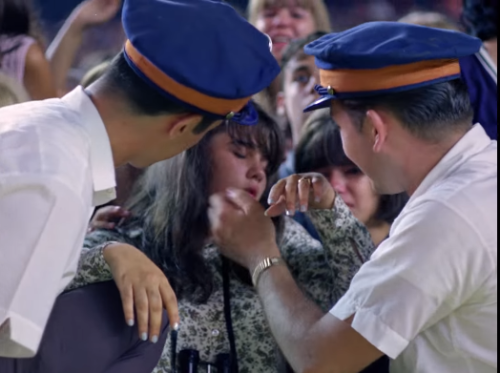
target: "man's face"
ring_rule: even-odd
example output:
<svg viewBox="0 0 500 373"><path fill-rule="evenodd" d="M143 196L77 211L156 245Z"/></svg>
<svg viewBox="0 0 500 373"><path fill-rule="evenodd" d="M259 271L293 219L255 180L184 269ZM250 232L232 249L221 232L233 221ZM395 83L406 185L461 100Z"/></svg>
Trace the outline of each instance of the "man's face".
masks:
<svg viewBox="0 0 500 373"><path fill-rule="evenodd" d="M358 166L372 181L375 191L380 194L394 194L402 192L393 176L398 174L394 164L388 156L381 152L374 151L376 136L376 131L372 125L366 120L361 130L357 127L346 111L342 107L340 103L333 101L332 106L332 118L339 125L344 151L348 158Z"/></svg>
<svg viewBox="0 0 500 373"><path fill-rule="evenodd" d="M314 56L305 55L302 51L289 61L285 69L284 74L283 90L284 98L284 103L286 114L294 132L300 132L310 113L303 113L304 108L316 100L318 96L314 89L315 85L319 83L319 76L318 71L315 65Z"/></svg>

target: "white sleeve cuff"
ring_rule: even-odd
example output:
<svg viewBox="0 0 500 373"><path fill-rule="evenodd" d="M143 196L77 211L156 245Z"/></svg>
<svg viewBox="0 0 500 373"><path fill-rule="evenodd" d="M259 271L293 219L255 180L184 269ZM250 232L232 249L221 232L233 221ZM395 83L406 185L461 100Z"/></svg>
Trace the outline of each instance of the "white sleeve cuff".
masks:
<svg viewBox="0 0 500 373"><path fill-rule="evenodd" d="M396 359L408 346L410 342L406 340L389 327L368 309L364 309L356 305L353 300L343 297L334 307L330 312L334 316L340 320L345 321L355 314L351 327L360 334L370 343L380 351L392 359Z"/></svg>
<svg viewBox="0 0 500 373"><path fill-rule="evenodd" d="M0 357L13 358L31 358L35 356L38 350L43 334L43 330L35 324L21 316L10 313L7 318L0 318L2 321L0 328Z"/></svg>

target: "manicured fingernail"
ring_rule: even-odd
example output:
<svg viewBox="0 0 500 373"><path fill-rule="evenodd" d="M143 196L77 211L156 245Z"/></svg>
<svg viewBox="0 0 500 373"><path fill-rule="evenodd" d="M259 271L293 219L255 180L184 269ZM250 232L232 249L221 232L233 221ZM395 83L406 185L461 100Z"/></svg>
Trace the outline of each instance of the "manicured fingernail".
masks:
<svg viewBox="0 0 500 373"><path fill-rule="evenodd" d="M158 336L153 336L151 340L151 342L155 344L156 343L158 342Z"/></svg>
<svg viewBox="0 0 500 373"><path fill-rule="evenodd" d="M286 213L286 215L292 217L290 216L294 216L295 212L296 211L291 210L287 210Z"/></svg>
<svg viewBox="0 0 500 373"><path fill-rule="evenodd" d="M300 209L300 211L304 213L307 212L307 206L303 205L302 205Z"/></svg>
<svg viewBox="0 0 500 373"><path fill-rule="evenodd" d="M141 338L143 341L147 341L148 337L148 334L147 333L143 333L141 334Z"/></svg>
<svg viewBox="0 0 500 373"><path fill-rule="evenodd" d="M132 325L133 327L135 323L133 319L129 319L127 322L128 326L132 327Z"/></svg>
<svg viewBox="0 0 500 373"><path fill-rule="evenodd" d="M273 199L270 197L269 196L268 203L270 205L271 205L275 203L274 199Z"/></svg>
<svg viewBox="0 0 500 373"><path fill-rule="evenodd" d="M179 323L176 323L175 325L174 323L173 330L178 331L179 329Z"/></svg>

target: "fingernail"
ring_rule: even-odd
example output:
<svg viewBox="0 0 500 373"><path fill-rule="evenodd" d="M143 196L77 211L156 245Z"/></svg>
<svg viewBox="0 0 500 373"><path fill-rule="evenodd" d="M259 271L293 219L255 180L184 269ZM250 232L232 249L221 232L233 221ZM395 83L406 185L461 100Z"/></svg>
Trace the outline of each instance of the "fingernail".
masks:
<svg viewBox="0 0 500 373"><path fill-rule="evenodd" d="M291 216L290 217L294 215L295 212L291 210L287 210L286 212L287 216Z"/></svg>
<svg viewBox="0 0 500 373"><path fill-rule="evenodd" d="M227 191L227 195L230 197L234 197L236 195L236 191L234 189L228 188Z"/></svg>
<svg viewBox="0 0 500 373"><path fill-rule="evenodd" d="M176 323L175 325L174 323L173 330L178 331L179 329L179 323Z"/></svg>
<svg viewBox="0 0 500 373"><path fill-rule="evenodd" d="M301 212L303 213L307 212L307 206L303 205L302 205L300 209Z"/></svg>
<svg viewBox="0 0 500 373"><path fill-rule="evenodd" d="M316 204L317 203L321 202L321 198L320 197L316 197L315 200Z"/></svg>
<svg viewBox="0 0 500 373"><path fill-rule="evenodd" d="M132 327L132 325L133 327L135 323L133 319L129 319L127 322L128 326Z"/></svg>
<svg viewBox="0 0 500 373"><path fill-rule="evenodd" d="M141 338L143 341L147 341L148 337L148 334L147 333L143 333L141 334Z"/></svg>
<svg viewBox="0 0 500 373"><path fill-rule="evenodd" d="M268 204L271 205L275 203L274 199L270 198L268 200Z"/></svg>
<svg viewBox="0 0 500 373"><path fill-rule="evenodd" d="M152 343L154 344L158 342L158 336L153 336L151 340Z"/></svg>

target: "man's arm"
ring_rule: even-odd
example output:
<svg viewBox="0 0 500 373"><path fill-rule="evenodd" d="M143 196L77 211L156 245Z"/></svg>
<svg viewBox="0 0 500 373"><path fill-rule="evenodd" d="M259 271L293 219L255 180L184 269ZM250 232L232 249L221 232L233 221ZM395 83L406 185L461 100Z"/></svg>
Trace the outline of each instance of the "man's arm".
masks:
<svg viewBox="0 0 500 373"><path fill-rule="evenodd" d="M3 177L0 184L0 326L9 322L9 328L3 331L0 337L0 356L9 357L31 357L36 353L46 323L56 298L64 285L64 279L69 280L73 276L71 265L76 260L86 226L87 212L83 205L80 197L64 184L53 178L37 176Z"/></svg>
<svg viewBox="0 0 500 373"><path fill-rule="evenodd" d="M324 314L319 307L305 297L294 281L288 269L284 266L275 266L266 271L261 277L258 286L258 291L273 334L282 351L293 368L295 372L302 373L310 372L319 373L357 373L375 361L383 355L349 325L352 318L344 322L329 314Z"/></svg>

